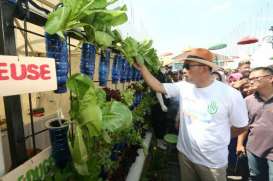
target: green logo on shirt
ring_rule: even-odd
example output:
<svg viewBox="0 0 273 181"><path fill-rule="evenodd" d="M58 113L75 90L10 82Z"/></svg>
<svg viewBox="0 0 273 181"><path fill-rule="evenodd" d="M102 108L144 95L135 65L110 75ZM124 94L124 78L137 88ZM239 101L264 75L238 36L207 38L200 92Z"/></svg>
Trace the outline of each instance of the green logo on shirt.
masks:
<svg viewBox="0 0 273 181"><path fill-rule="evenodd" d="M218 110L218 106L216 101L212 101L208 106L208 113L212 115L216 113Z"/></svg>

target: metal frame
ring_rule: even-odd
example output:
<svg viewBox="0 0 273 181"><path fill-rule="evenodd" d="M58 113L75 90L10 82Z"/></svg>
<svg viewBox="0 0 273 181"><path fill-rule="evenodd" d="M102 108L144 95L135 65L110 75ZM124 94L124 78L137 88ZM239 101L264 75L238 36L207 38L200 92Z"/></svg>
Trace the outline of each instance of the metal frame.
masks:
<svg viewBox="0 0 273 181"><path fill-rule="evenodd" d="M18 166L27 160L26 147L25 142L23 121L20 96L16 95L14 96L8 96L4 97L4 103L6 118L8 134L10 150L12 165L12 169ZM15 6L13 6L5 0L0 0L0 28L1 32L0 37L0 53L7 55L16 55L16 50L15 35L13 25Z"/></svg>

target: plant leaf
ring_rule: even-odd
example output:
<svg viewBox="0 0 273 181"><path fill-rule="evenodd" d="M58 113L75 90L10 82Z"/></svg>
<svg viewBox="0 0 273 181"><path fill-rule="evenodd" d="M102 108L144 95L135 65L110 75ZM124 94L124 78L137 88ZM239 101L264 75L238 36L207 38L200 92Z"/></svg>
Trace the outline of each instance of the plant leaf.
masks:
<svg viewBox="0 0 273 181"><path fill-rule="evenodd" d="M88 127L88 128L92 128L93 127L94 129L88 131L90 132L94 131L99 132L102 128L102 112L99 106L98 106L94 104L91 104L87 106L89 107L81 107L80 110L80 115L82 124L92 124L92 127Z"/></svg>
<svg viewBox="0 0 273 181"><path fill-rule="evenodd" d="M108 47L112 45L112 41L115 39L107 33L106 33L102 31L96 31L95 34L95 40L99 45L104 47Z"/></svg>
<svg viewBox="0 0 273 181"><path fill-rule="evenodd" d="M108 0L107 3L109 5L116 3L118 0Z"/></svg>
<svg viewBox="0 0 273 181"><path fill-rule="evenodd" d="M80 175L87 175L89 174L87 165L88 157L86 146L84 141L82 132L81 128L77 125L76 128L74 141L74 145L72 147L72 144L69 139L68 141L69 147L72 157L75 168Z"/></svg>
<svg viewBox="0 0 273 181"><path fill-rule="evenodd" d="M95 0L93 4L92 5L92 9L105 9L107 6L108 5L107 0Z"/></svg>
<svg viewBox="0 0 273 181"><path fill-rule="evenodd" d="M88 76L83 74L78 73L73 75L68 79L67 84L68 89L78 97L81 99L85 94L88 89L92 86L94 86L92 81L91 80Z"/></svg>
<svg viewBox="0 0 273 181"><path fill-rule="evenodd" d="M126 11L114 10L99 10L101 11L96 11L96 24L107 24L107 26L115 26L123 24L126 22L127 22L128 18L126 14Z"/></svg>
<svg viewBox="0 0 273 181"><path fill-rule="evenodd" d="M116 101L114 101L112 102L107 104L104 109L103 120L103 129L112 132L117 131L121 129L125 129L130 127L132 124L132 114L128 107L121 103Z"/></svg>
<svg viewBox="0 0 273 181"><path fill-rule="evenodd" d="M49 14L48 19L45 26L45 31L49 33L50 34L54 34L60 31L64 31L66 26L67 21L69 17L71 10L69 7L60 7L55 11Z"/></svg>

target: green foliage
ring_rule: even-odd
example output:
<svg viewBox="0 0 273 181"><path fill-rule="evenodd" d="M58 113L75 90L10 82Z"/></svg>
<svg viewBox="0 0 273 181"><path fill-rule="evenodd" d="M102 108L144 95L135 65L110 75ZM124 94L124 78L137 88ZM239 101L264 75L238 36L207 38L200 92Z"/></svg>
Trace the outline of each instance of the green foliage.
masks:
<svg viewBox="0 0 273 181"><path fill-rule="evenodd" d="M133 64L135 60L137 63L142 65L145 64L149 70L155 73L159 70L160 66L159 58L158 57L155 49L153 48L152 47L152 40L144 40L143 42L139 42L133 38L132 37L128 37L121 43L121 47L118 47L118 48L124 55L129 63L132 64Z"/></svg>
<svg viewBox="0 0 273 181"><path fill-rule="evenodd" d="M62 0L62 6L57 8L57 9L49 14L48 19L45 26L45 30L50 34L57 34L64 38L64 32L74 29L84 29L86 36L78 36L84 38L83 40L94 44L100 47L104 48L112 46L115 38L112 34L112 27L118 26L127 22L128 18L126 13L127 9L126 5L121 6L114 9L108 9L107 7L112 4L116 2L116 0L106 1L108 0Z"/></svg>
<svg viewBox="0 0 273 181"><path fill-rule="evenodd" d="M93 11L90 10L94 9L97 2L94 0L63 0L63 4L62 7L58 7L56 11L54 11L49 14L48 19L45 26L45 30L50 34L54 34L56 33L62 36L63 36L64 32L73 28L86 26L87 25L82 23L81 24L80 19L88 15ZM101 4L101 2L98 3Z"/></svg>
<svg viewBox="0 0 273 181"><path fill-rule="evenodd" d="M110 47L111 46L114 39L111 35L105 32L101 31L95 31L95 42L99 45L107 47Z"/></svg>
<svg viewBox="0 0 273 181"><path fill-rule="evenodd" d="M85 26L84 28L86 32L87 38L86 42L87 41L93 43L102 48L111 47L115 42L119 42L121 38L121 36L116 36L118 35L116 31L112 32L111 28L123 24L127 22L128 18L126 14L127 9L126 6L122 6L117 8L113 10L103 9L93 11L93 13L89 15L82 19L81 20L82 23L84 23L92 25L92 27L88 26Z"/></svg>
<svg viewBox="0 0 273 181"><path fill-rule="evenodd" d="M114 101L107 103L103 109L103 129L108 131L110 132L114 132L127 129L131 127L132 125L132 114L128 107L120 102Z"/></svg>
<svg viewBox="0 0 273 181"><path fill-rule="evenodd" d="M106 96L103 90L95 86L88 76L81 74L75 74L70 77L67 83L67 86L72 94L71 107L70 114L72 119L75 123L75 134L73 138L69 138L69 146L73 161L74 168L84 181L87 177L89 181L97 181L102 167L111 168L113 164L110 158L112 146L111 140L115 138L119 133L132 127L132 113L124 103L114 101L110 102L106 102Z"/></svg>
<svg viewBox="0 0 273 181"><path fill-rule="evenodd" d="M87 149L84 141L83 134L81 129L77 124L76 129L74 141L74 145L73 146L70 140L68 141L70 150L74 165L75 168L80 175L88 175L90 174L88 170L88 164L87 166L88 156Z"/></svg>
<svg viewBox="0 0 273 181"><path fill-rule="evenodd" d="M139 42L132 37L128 37L123 40L118 30L111 30L115 27L123 24L127 22L128 18L126 13L127 9L126 5L120 6L114 9L109 9L108 6L117 2L114 0L63 0L63 5L51 13L49 15L45 27L46 32L50 34L54 34L56 33L62 37L64 37L64 33L73 29L80 29L77 33L78 37L83 38L82 41L86 41L95 45L103 49L110 47L120 51L126 58L129 63L133 64L135 60L140 64L145 64L149 70L155 73L159 70L160 65L156 50L152 46L152 40L144 40L143 42ZM85 35L80 35L80 33L84 28Z"/></svg>
<svg viewBox="0 0 273 181"><path fill-rule="evenodd" d="M133 103L135 96L134 98L135 91L132 89L126 89L125 91L121 92L122 102L128 106L131 106Z"/></svg>

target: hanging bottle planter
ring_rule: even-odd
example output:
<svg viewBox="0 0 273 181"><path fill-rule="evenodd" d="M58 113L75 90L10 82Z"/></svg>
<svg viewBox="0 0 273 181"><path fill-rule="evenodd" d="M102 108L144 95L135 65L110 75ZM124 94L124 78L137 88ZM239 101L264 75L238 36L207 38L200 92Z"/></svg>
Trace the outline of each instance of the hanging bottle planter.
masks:
<svg viewBox="0 0 273 181"><path fill-rule="evenodd" d="M69 68L68 59L68 54L67 45L66 41L61 39L58 35L51 35L47 33L45 35L46 41L46 45L47 57L56 59L55 60L56 66L57 84L58 86L56 91L55 89L55 93L65 93L67 90L66 86L67 76Z"/></svg>
<svg viewBox="0 0 273 181"><path fill-rule="evenodd" d="M137 73L136 80L137 81L141 80L141 75L139 71L137 69Z"/></svg>
<svg viewBox="0 0 273 181"><path fill-rule="evenodd" d="M120 79L121 72L122 62L123 64L122 57L120 54L116 54L113 61L112 68L112 82L113 84L117 84Z"/></svg>
<svg viewBox="0 0 273 181"><path fill-rule="evenodd" d="M131 68L130 64L128 64L126 75L127 75L126 78L127 76L126 81L129 82L130 82L132 78L132 66Z"/></svg>
<svg viewBox="0 0 273 181"><path fill-rule="evenodd" d="M126 71L128 63L127 62L124 58L122 58L121 65L121 69L120 82L123 83L126 81L127 77L126 78L127 74L126 76L127 71Z"/></svg>
<svg viewBox="0 0 273 181"><path fill-rule="evenodd" d="M140 71L136 70L135 77L135 81L139 80L138 79L139 72Z"/></svg>
<svg viewBox="0 0 273 181"><path fill-rule="evenodd" d="M132 70L132 81L136 81L137 75L137 69L133 67Z"/></svg>
<svg viewBox="0 0 273 181"><path fill-rule="evenodd" d="M107 84L108 77L109 73L110 57L110 50L108 49L104 50L106 51L101 51L100 61L99 70L99 85L102 86L106 86Z"/></svg>
<svg viewBox="0 0 273 181"><path fill-rule="evenodd" d="M132 65L130 68L130 81L133 81L133 77L134 69L133 71L134 67Z"/></svg>
<svg viewBox="0 0 273 181"><path fill-rule="evenodd" d="M91 80L92 78L93 80L94 71L95 67L96 51L96 47L93 45L89 43L84 43L82 46L81 60L80 67L80 72L89 76Z"/></svg>
<svg viewBox="0 0 273 181"><path fill-rule="evenodd" d="M50 139L52 147L52 155L54 159L56 165L60 168L64 168L69 161L71 160L71 156L69 151L67 135L68 131L68 124L65 124L66 121L63 119L54 118L56 119L52 119L46 122L46 127L47 127L49 131Z"/></svg>

